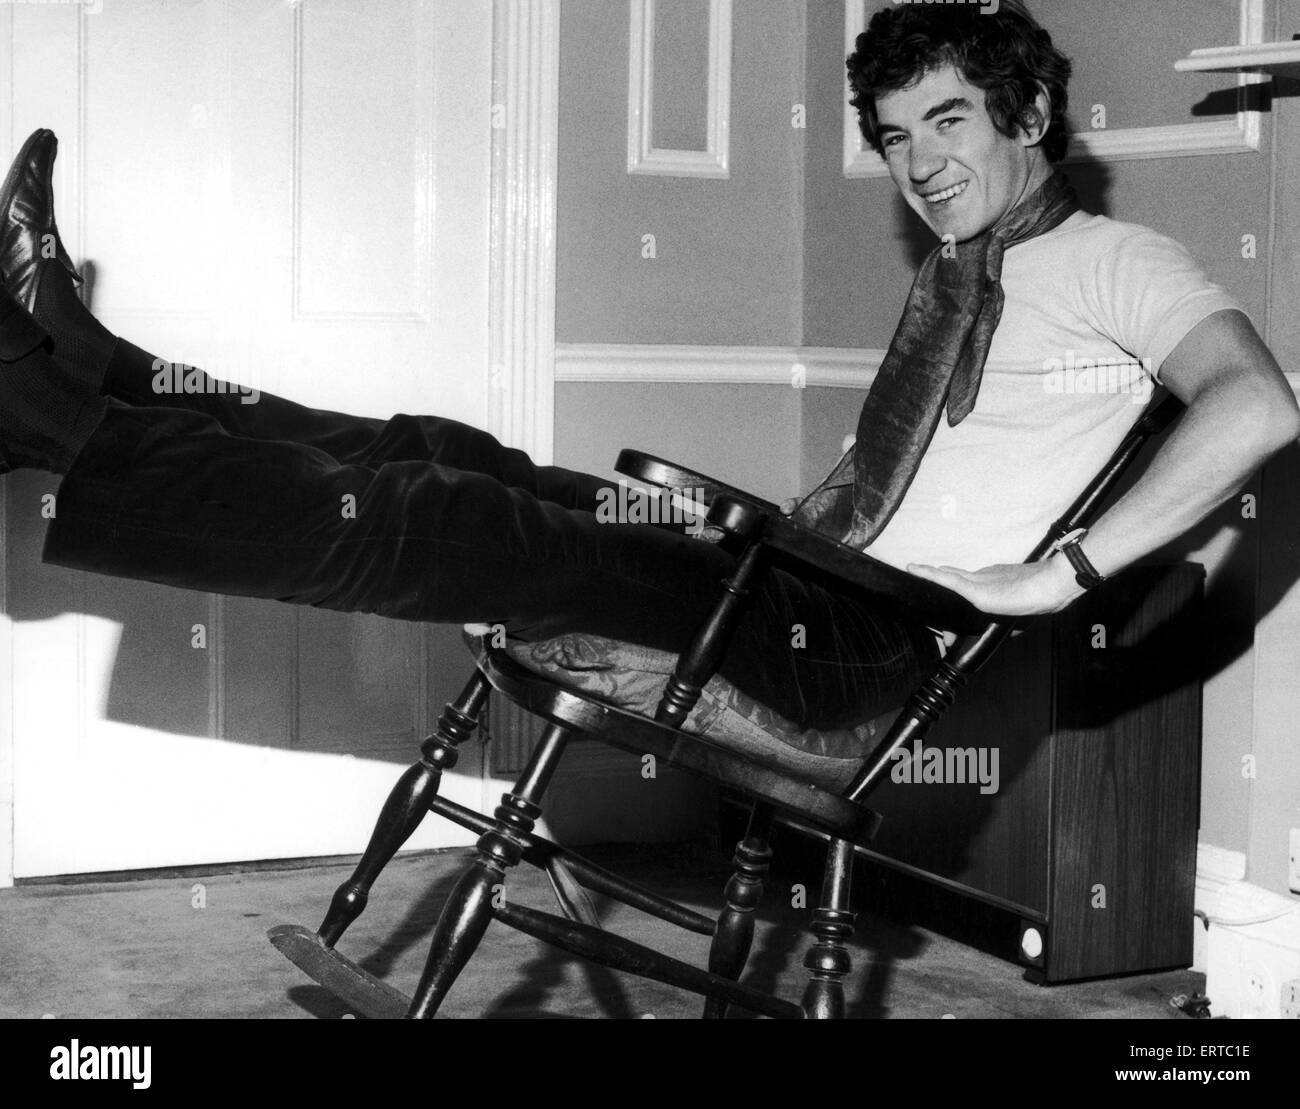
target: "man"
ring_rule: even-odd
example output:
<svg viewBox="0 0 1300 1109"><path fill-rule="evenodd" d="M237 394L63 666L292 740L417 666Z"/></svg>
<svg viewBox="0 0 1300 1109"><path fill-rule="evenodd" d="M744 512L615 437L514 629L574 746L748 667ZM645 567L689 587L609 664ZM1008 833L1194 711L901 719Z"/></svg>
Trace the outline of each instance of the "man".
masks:
<svg viewBox="0 0 1300 1109"><path fill-rule="evenodd" d="M1041 386L1041 366L1081 333L1103 335L1114 349L1159 360L1153 368L1190 409L1145 478L1086 539L1088 558L1107 576L1195 524L1300 429L1300 415L1276 365L1236 306L1200 276L1181 249L1146 231L1130 249L1112 224L1080 215L1050 163L1062 155L1067 63L1018 4L1004 3L999 14L908 6L879 14L850 61L865 125L909 203L944 241L920 274L902 326L862 415L858 447L798 511L808 523L963 594L988 613L1046 613L1065 607L1083 588L1064 556L1030 568L1017 564L1137 416L1128 398L1069 395L1064 405ZM67 254L41 249L57 237L50 183L55 144L49 132L33 135L0 194L0 463L65 473L44 557L62 565L199 589L413 619L500 622L522 639L580 630L678 650L713 604L731 557L675 527L597 523L598 478L532 464L479 431L435 417L397 416L386 422L310 410L265 394L253 406L215 390L158 395L153 356L110 334L77 302ZM890 708L937 649L926 627L886 615L869 600L771 572L747 609L720 672L785 717L813 727L840 726ZM1074 292L1044 331L1016 339L1028 316L1022 303L1042 274L1074 278ZM954 496L965 518L955 524L933 504ZM1092 268L1073 275L1074 254L1085 247Z"/></svg>
<svg viewBox="0 0 1300 1109"><path fill-rule="evenodd" d="M1023 615L1059 611L1082 593L1075 565L1064 557L1026 566L1021 562L1133 424L1148 391L1113 387L1135 378L1106 372L1107 365L1139 364L1188 406L1175 430L1139 483L1078 544L1100 577L1110 576L1191 528L1231 495L1270 455L1300 435L1296 401L1278 365L1236 303L1207 281L1183 248L1154 232L1078 212L1035 237L1007 248L1000 278L1007 302L973 386L979 402L959 420L939 424L895 513L867 549L873 555L954 590L988 613ZM973 8L938 10L910 5L876 15L848 64L863 128L908 204L942 240L967 245L1053 184L1052 164L1066 153L1064 122L1070 65L1017 0L1010 0L993 16ZM1067 391L1062 376L1066 363L1086 363L1098 366L1095 391ZM958 248L930 260L938 269L960 265ZM929 346L945 313L930 311L925 320ZM967 299L982 295L978 279L957 290ZM979 330L956 326L958 340Z"/></svg>

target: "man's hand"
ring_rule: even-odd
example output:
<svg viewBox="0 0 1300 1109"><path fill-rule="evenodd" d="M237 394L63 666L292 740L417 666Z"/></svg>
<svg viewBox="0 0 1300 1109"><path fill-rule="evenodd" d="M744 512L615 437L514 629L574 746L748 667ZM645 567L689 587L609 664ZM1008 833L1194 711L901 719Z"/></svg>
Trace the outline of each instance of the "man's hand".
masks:
<svg viewBox="0 0 1300 1109"><path fill-rule="evenodd" d="M907 566L907 572L958 593L981 611L994 616L1028 616L1054 613L1064 609L1085 591L1077 583L1072 565L1064 557L1054 557L1042 563L990 566L974 573L950 567L936 567L914 564Z"/></svg>

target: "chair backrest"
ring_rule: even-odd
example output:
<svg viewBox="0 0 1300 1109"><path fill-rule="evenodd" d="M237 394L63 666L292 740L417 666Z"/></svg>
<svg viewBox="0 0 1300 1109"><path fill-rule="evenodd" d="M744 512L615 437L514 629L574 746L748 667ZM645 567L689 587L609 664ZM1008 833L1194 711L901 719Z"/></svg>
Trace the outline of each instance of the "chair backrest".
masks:
<svg viewBox="0 0 1300 1109"><path fill-rule="evenodd" d="M845 795L860 804L890 768L895 750L922 738L954 702L958 691L989 659L1021 622L1013 619L992 620L982 631L959 639L913 695L893 725L865 761ZM1028 564L1048 558L1055 543L1070 532L1091 525L1100 509L1149 440L1172 424L1184 408L1182 402L1162 389L1151 398L1145 411L1103 467L1025 560Z"/></svg>
<svg viewBox="0 0 1300 1109"><path fill-rule="evenodd" d="M1142 416L1126 436L1103 469L1085 489L1035 549L1026 562L1036 562L1045 557L1055 542L1077 528L1088 526L1094 521L1098 509L1114 489L1148 440L1171 425L1184 409L1182 402L1162 389L1152 398Z"/></svg>
<svg viewBox="0 0 1300 1109"><path fill-rule="evenodd" d="M1152 398L1142 416L1128 433L1105 465L1035 547L1025 562L1032 563L1041 561L1048 557L1057 541L1076 529L1089 526L1096 518L1099 509L1116 488L1128 469L1150 439L1170 426L1185 408L1177 398L1162 390ZM998 635L997 643L1014 628L1016 621L993 621L981 632L958 641L946 660L962 673L973 674L987 659L987 654L982 653L982 645L989 636Z"/></svg>

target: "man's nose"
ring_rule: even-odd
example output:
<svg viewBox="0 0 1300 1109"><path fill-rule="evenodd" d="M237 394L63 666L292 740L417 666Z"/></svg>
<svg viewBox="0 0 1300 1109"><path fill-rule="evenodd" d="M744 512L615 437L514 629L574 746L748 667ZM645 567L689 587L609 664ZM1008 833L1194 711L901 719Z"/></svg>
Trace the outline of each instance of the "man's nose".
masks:
<svg viewBox="0 0 1300 1109"><path fill-rule="evenodd" d="M939 150L927 144L914 141L910 151L909 176L914 187L923 186L943 171L946 165L946 159Z"/></svg>

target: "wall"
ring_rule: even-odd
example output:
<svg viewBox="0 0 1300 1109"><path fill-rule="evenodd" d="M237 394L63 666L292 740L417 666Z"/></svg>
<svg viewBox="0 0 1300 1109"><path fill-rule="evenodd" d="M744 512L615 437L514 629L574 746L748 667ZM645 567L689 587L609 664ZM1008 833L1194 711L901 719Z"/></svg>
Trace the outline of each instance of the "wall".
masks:
<svg viewBox="0 0 1300 1109"><path fill-rule="evenodd" d="M562 383L557 389L556 443L563 466L614 478L613 463L623 448L643 449L765 497L779 500L797 494L800 412L798 394L788 386L671 385L602 383L592 384Z"/></svg>
<svg viewBox="0 0 1300 1109"><path fill-rule="evenodd" d="M565 0L562 6L557 211L556 337L561 346L555 402L555 463L615 479L614 462L622 448L640 448L776 499L797 493L801 419L798 394L786 384L685 384L630 368L626 348L637 343L686 354L722 348L793 347L800 339L802 145L790 119L803 69L803 0L738 0L734 2L729 179L633 175L627 172L630 4L593 0ZM573 769L558 779L548 816L564 842L691 835L708 827L714 807L689 780L647 793L637 771L603 759L592 745L581 745L567 760ZM707 0L657 0L653 93L655 146L672 149L703 149L707 66ZM611 357L595 366L596 381L565 381L565 348L591 352L595 343Z"/></svg>
<svg viewBox="0 0 1300 1109"><path fill-rule="evenodd" d="M557 339L563 343L649 343L739 345L786 345L799 342L801 266L800 133L791 127L791 112L802 77L803 5L797 0L734 0L730 180L711 180L631 175L627 172L628 4L596 0L565 0L562 13ZM663 32L678 30L662 51L671 56L683 50L699 62L690 37L701 34L705 0L658 0ZM655 81L655 116L687 113L706 81L701 63L690 81L668 70ZM642 236L655 235L656 258L642 258Z"/></svg>
<svg viewBox="0 0 1300 1109"><path fill-rule="evenodd" d="M557 340L569 344L670 344L680 346L789 347L799 343L802 257L802 133L790 125L802 81L804 4L799 0L734 0L730 179L720 180L630 175L627 170L629 6L598 0L565 0L562 12L557 287ZM800 419L795 391L774 385L686 386L660 381L633 381L611 365L606 383L560 383L556 399L556 460L561 464L609 475L619 448L637 446L773 496L796 493ZM657 145L700 146L704 57L698 45L705 24L706 0L659 0L655 136ZM654 235L654 258L644 257L645 235Z"/></svg>

